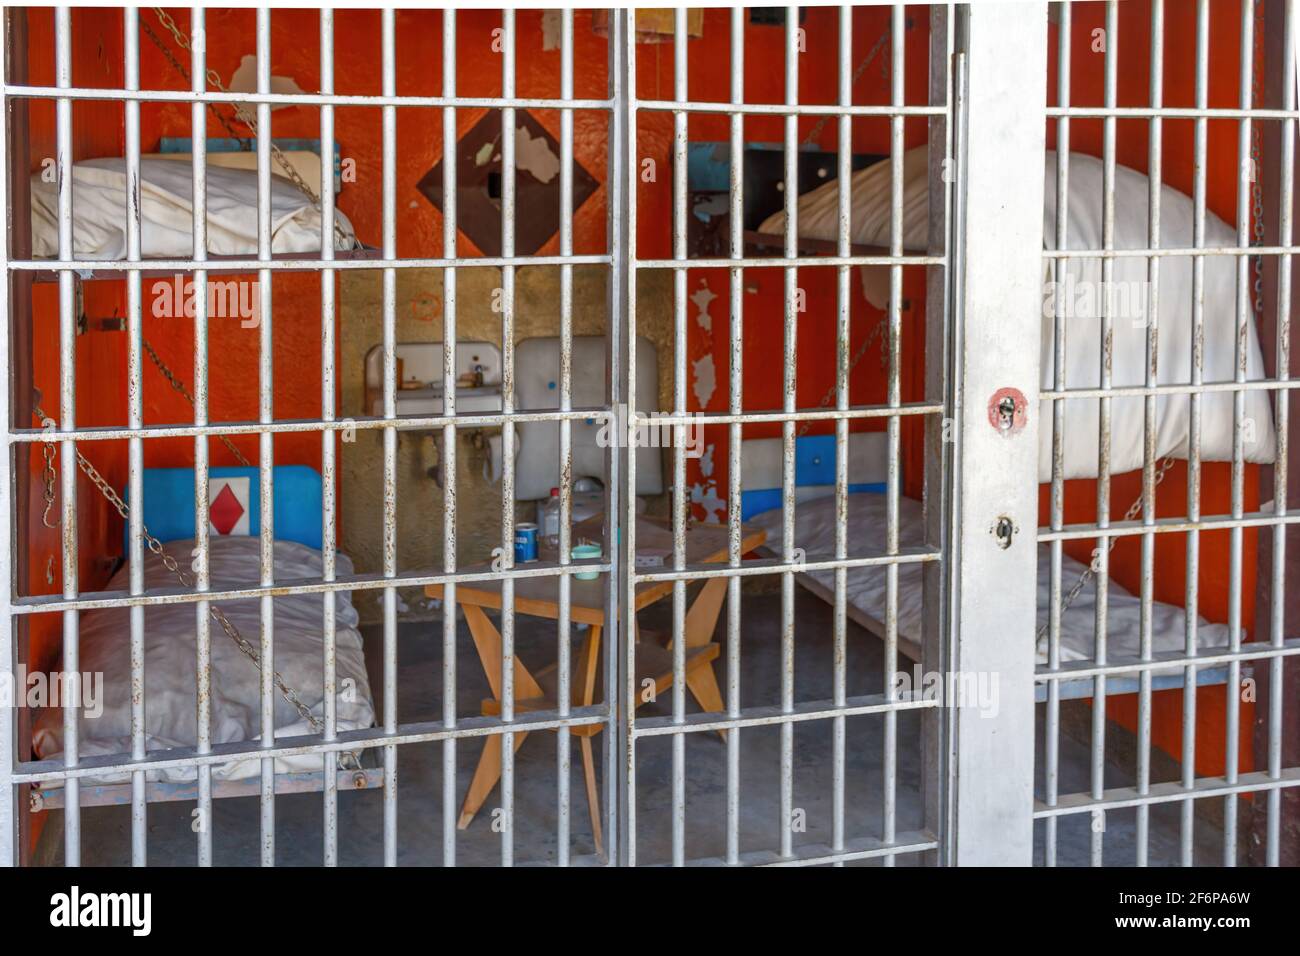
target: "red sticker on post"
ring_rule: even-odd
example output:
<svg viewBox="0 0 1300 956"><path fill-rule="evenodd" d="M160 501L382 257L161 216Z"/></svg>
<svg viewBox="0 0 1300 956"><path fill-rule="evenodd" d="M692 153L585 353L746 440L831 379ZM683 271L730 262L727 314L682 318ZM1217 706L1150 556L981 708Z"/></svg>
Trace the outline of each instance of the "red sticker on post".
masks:
<svg viewBox="0 0 1300 956"><path fill-rule="evenodd" d="M1002 434L1009 435L1019 432L1027 423L1027 400L1021 391L1012 387L1005 387L995 392L988 403L988 416L991 425Z"/></svg>

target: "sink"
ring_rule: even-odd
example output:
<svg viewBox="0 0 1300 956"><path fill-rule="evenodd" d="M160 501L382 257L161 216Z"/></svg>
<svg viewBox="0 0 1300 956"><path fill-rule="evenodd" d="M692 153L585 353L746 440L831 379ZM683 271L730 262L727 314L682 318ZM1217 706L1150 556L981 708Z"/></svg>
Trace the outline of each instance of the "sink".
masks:
<svg viewBox="0 0 1300 956"><path fill-rule="evenodd" d="M444 391L440 385L430 385L425 387L401 389L396 393L397 417L425 417L443 414ZM501 411L501 394L499 386L486 386L457 388L455 406L458 414L469 414ZM382 395L373 397L370 414L377 417L383 416L383 400Z"/></svg>

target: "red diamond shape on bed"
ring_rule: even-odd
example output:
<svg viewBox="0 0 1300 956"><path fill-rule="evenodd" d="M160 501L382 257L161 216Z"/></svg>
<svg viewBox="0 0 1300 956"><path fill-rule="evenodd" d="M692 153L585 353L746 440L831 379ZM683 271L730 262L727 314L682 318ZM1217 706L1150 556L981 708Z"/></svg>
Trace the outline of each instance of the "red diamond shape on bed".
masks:
<svg viewBox="0 0 1300 956"><path fill-rule="evenodd" d="M243 516L245 509L231 489L230 485L226 484L210 505L210 520L220 535L229 534Z"/></svg>

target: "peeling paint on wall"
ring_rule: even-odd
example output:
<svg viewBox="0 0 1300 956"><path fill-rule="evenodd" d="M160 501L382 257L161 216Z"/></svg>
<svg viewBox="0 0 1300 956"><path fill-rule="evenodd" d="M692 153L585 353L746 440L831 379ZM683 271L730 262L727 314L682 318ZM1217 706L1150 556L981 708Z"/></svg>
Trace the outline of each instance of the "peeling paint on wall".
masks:
<svg viewBox="0 0 1300 956"><path fill-rule="evenodd" d="M726 518L727 503L719 496L716 482L711 479L702 484L698 483L693 485L690 492L690 498L692 503L701 507L705 513L704 522L709 523L719 523Z"/></svg>
<svg viewBox="0 0 1300 956"><path fill-rule="evenodd" d="M713 355L709 353L692 363L693 383L693 391L699 408L705 408L716 390L716 371Z"/></svg>
<svg viewBox="0 0 1300 956"><path fill-rule="evenodd" d="M231 76L228 86L230 91L252 93L257 92L257 70L256 55L247 54L242 57L240 64ZM270 92L276 94L304 94L308 92L302 89L293 77L287 76L272 75L270 83ZM251 112L256 112L255 106L250 103L242 103L243 107ZM272 104L271 111L287 108L287 106Z"/></svg>
<svg viewBox="0 0 1300 956"><path fill-rule="evenodd" d="M701 278L700 288L690 295L690 299L698 307L700 311L696 318L701 328L708 332L712 332L712 319L708 312L711 302L718 297L708 286L707 282Z"/></svg>

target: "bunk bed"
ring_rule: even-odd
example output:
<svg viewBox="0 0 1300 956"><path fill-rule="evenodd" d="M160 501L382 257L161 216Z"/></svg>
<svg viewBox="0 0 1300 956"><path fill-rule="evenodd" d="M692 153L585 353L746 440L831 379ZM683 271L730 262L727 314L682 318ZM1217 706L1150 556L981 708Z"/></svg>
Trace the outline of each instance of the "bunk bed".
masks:
<svg viewBox="0 0 1300 956"><path fill-rule="evenodd" d="M834 445L832 436L805 436L796 442L796 543L812 560L835 552ZM1192 258L1165 257L1159 273L1159 385L1177 385L1192 381ZM1225 256L1204 259L1203 383L1232 383L1237 360L1236 264ZM884 436L878 432L851 435L848 519L852 542L874 542L882 551L885 539ZM1144 385L1147 367L1147 259L1137 255L1114 257L1111 291L1129 283L1142 290L1136 313L1112 314L1111 386L1120 388ZM1184 608L1156 601L1152 606L1153 656L1172 663L1153 672L1154 689L1184 686L1186 640L1193 633L1198 655L1229 646L1229 628L1200 619L1190 628ZM894 193L892 163L880 162L851 174L851 239L855 250L888 255ZM743 443L744 519L768 531L770 541L780 539L780 439L754 439ZM1069 249L1102 249L1104 164L1095 157L1070 153L1066 232ZM1044 256L1044 300L1041 349L1042 389L1054 386L1057 298L1085 288L1102 288L1102 259ZM1061 302L1066 312L1065 384L1070 389L1100 388L1102 325L1100 303L1076 297ZM1097 478L1099 473L1099 401L1064 400L1061 478ZM1149 182L1145 174L1119 165L1114 174L1114 249L1147 249ZM926 146L903 155L901 194L904 251L914 253L926 250L930 174ZM1145 397L1125 394L1111 399L1110 475L1133 471L1145 466ZM1112 666L1139 662L1142 601L1112 580L1108 583L1107 660ZM825 252L838 237L838 180L800 195L796 211L801 251ZM1095 589L1087 586L1063 608L1058 652L1062 670L1093 661L1096 626ZM1201 395L1200 460L1232 460L1235 434L1233 391L1220 390ZM1161 392L1156 399L1155 454L1158 459L1187 458L1190 435L1190 404L1185 393ZM847 577L848 616L877 635L884 635L885 575L881 568L850 568ZM922 567L914 563L899 567L898 643L903 654L920 659ZM1243 461L1270 464L1278 451L1268 391L1246 390L1242 418L1256 425L1242 440ZM1159 193L1162 248L1192 248L1196 211L1190 198L1166 185ZM1049 651L1044 633L1050 602L1050 546L1039 549L1039 674L1044 674ZM1057 233L1056 152L1045 155L1044 243L1052 250ZM1040 406L1039 482L1052 481L1053 437L1051 400ZM889 266L862 266L864 296L877 309L889 306ZM905 498L900 501L901 546L922 542L922 504ZM1251 315L1242 339L1248 382L1265 378L1257 331ZM1207 211L1204 238L1206 247L1236 246L1236 231ZM834 601L834 572L800 573L800 583L827 601ZM1093 679L1059 679L1062 698L1091 697ZM1196 671L1197 684L1223 684L1228 666L1208 662ZM771 243L784 232L785 212L775 212L756 231ZM1138 689L1137 673L1107 680L1106 694L1132 693ZM1061 581L1066 592L1088 569L1063 556ZM1037 698L1045 699L1047 684L1039 680Z"/></svg>
<svg viewBox="0 0 1300 956"><path fill-rule="evenodd" d="M145 611L145 739L150 754L196 745L197 605L183 602L149 606ZM131 753L130 610L118 607L84 612L80 620L80 672L103 675L101 693L80 712L79 757ZM261 524L256 467L214 467L208 472L215 517L209 540L210 586L213 591L258 585ZM273 468L274 573L277 581L321 580L321 476L313 469L297 464ZM308 592L274 599L274 669L319 722L324 715L323 596ZM210 685L211 741L214 746L256 740L260 733L260 668L212 620ZM194 472L190 468L144 469L144 524L178 564L188 569L195 553ZM347 591L335 592L336 714L338 732L366 729L374 724L375 710L365 665L357 613ZM277 793L321 789L323 772L319 753L275 759ZM260 759L253 758L219 764L213 768L213 797L256 795L259 791ZM197 794L194 768L147 771L148 801L193 800ZM62 709L43 709L34 723L33 747L38 759L60 761L65 748ZM130 803L132 786L125 777L89 777L81 784L80 805ZM260 602L257 598L220 602L220 611L254 647L260 630ZM348 790L382 786L382 770L360 767L360 753L347 751L340 761L339 784ZM319 733L281 694L275 696L276 738ZM159 556L145 549L144 585L148 592L175 587L176 579ZM32 805L43 810L62 807L62 787L39 787ZM107 591L128 591L130 570L126 564L107 582ZM338 553L335 570L341 578L353 574L351 559Z"/></svg>

